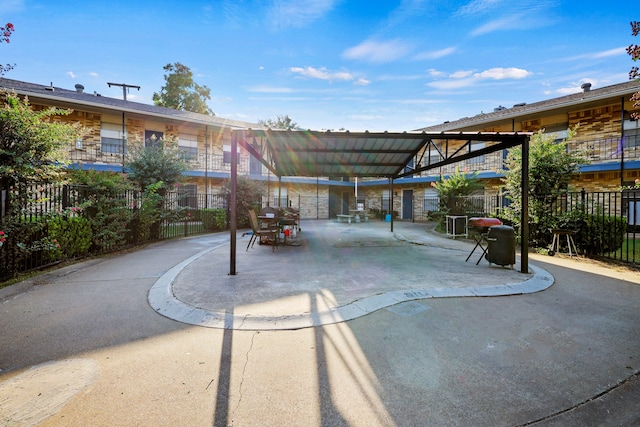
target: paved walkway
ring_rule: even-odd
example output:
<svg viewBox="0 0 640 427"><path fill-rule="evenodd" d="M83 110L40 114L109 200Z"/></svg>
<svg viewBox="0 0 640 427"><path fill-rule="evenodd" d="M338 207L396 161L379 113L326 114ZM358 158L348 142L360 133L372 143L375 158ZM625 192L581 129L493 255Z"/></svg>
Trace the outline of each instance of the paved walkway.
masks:
<svg viewBox="0 0 640 427"><path fill-rule="evenodd" d="M235 276L230 276L230 253L228 244L213 245L188 258L166 272L149 291L149 303L158 313L180 322L207 327L243 330L263 330L296 329L342 322L364 316L377 310L412 300L451 297L476 297L518 295L544 290L553 284L553 277L543 269L530 264L528 274L521 274L519 260L514 268L491 265L481 257L480 248L466 261L473 246L469 241L446 238L427 231L424 223L395 222L393 234L388 223L377 221L350 224L331 221L302 221L302 232L274 252L270 246L257 244L246 251L249 236L239 236Z"/></svg>
<svg viewBox="0 0 640 427"><path fill-rule="evenodd" d="M637 404L640 400L639 275L584 260L530 254L532 273L490 265L475 254L466 262L472 244L426 232L423 224L396 223L393 235L386 223L350 224L304 220L298 246L245 248L249 238L238 235L237 275L229 276L229 235L222 233L161 242L131 252L70 265L0 290L0 417L6 425L53 427L73 425L314 426L529 426L640 425ZM149 300L167 304L159 307L179 321L164 317L149 307ZM515 295L488 299L482 295ZM197 327L184 321L214 327Z"/></svg>

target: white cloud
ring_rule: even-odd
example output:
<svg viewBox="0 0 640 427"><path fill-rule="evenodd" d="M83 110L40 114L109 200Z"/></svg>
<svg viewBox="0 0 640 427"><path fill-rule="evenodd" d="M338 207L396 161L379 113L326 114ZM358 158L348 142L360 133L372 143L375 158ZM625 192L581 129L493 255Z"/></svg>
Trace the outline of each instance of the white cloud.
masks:
<svg viewBox="0 0 640 427"><path fill-rule="evenodd" d="M446 76L446 74L445 72L434 69L428 69L427 71L430 76L437 77L442 77Z"/></svg>
<svg viewBox="0 0 640 427"><path fill-rule="evenodd" d="M575 93L583 92L582 84L587 83L591 83L593 87L598 85L597 79L589 78L583 78L578 81L570 82L568 85L551 91L552 90L545 91L546 94L551 94L553 93L561 95L567 95Z"/></svg>
<svg viewBox="0 0 640 427"><path fill-rule="evenodd" d="M452 54L458 49L455 47L449 47L434 51L423 52L416 55L414 57L415 60L419 60L438 59Z"/></svg>
<svg viewBox="0 0 640 427"><path fill-rule="evenodd" d="M92 77L99 77L99 74L96 72L91 72L88 74Z"/></svg>
<svg viewBox="0 0 640 427"><path fill-rule="evenodd" d="M578 55L567 58L566 57L566 61L582 60L589 59L597 59L606 58L614 56L625 55L627 54L626 47L619 47L603 51L596 52L592 52L585 54Z"/></svg>
<svg viewBox="0 0 640 427"><path fill-rule="evenodd" d="M468 77L472 75L474 71L470 70L459 70L461 71L457 71L449 75L450 78L456 79L460 79Z"/></svg>
<svg viewBox="0 0 640 427"><path fill-rule="evenodd" d="M76 77L76 76L72 71L68 71L66 74L73 79L77 78Z"/></svg>
<svg viewBox="0 0 640 427"><path fill-rule="evenodd" d="M471 19L474 23L479 21L485 16L490 18L489 21L479 26L470 32L470 36L479 36L501 30L522 30L536 28L552 24L556 19L553 13L553 9L558 5L552 0L521 0L517 1L503 0L473 0L468 3L459 9L456 15L464 19Z"/></svg>
<svg viewBox="0 0 640 427"><path fill-rule="evenodd" d="M363 77L357 78L349 72L343 71L334 72L330 71L324 67L320 68L310 67L292 67L288 70L300 76L315 79L330 81L352 81L355 85L364 86L369 85L370 81Z"/></svg>
<svg viewBox="0 0 640 427"><path fill-rule="evenodd" d="M517 14L499 18L491 21L471 31L470 36L478 36L501 30L515 29L522 28L521 22L524 18L522 14Z"/></svg>
<svg viewBox="0 0 640 427"><path fill-rule="evenodd" d="M428 14L431 9L429 3L433 3L429 0L403 0L394 3L399 3L396 8L389 13L386 21L382 27L383 31L391 31L394 29L399 28L406 24L406 23Z"/></svg>
<svg viewBox="0 0 640 427"><path fill-rule="evenodd" d="M403 57L410 51L410 47L408 44L398 40L394 40L385 42L379 42L371 40L367 40L359 44L344 51L342 56L347 59L362 60L373 63L386 63L394 61Z"/></svg>
<svg viewBox="0 0 640 427"><path fill-rule="evenodd" d="M592 58L603 58L612 56L625 55L627 54L626 49L626 47L618 47L620 48L616 48L600 52L598 52L592 56L594 57Z"/></svg>
<svg viewBox="0 0 640 427"><path fill-rule="evenodd" d="M274 0L266 14L267 20L275 29L282 29L291 27L302 28L321 18L333 9L337 0Z"/></svg>
<svg viewBox="0 0 640 427"><path fill-rule="evenodd" d="M495 80L510 79L520 79L525 78L531 75L532 73L526 70L518 68L493 68L479 73L474 74L474 78L475 77L482 79L491 79Z"/></svg>
<svg viewBox="0 0 640 427"><path fill-rule="evenodd" d="M488 80L499 80L510 79L515 80L528 77L534 73L518 68L502 68L498 67L479 72L475 72L472 70L463 70L457 71L449 75L449 79L443 80L439 80L426 84L430 87L438 89L457 89L471 86L477 83ZM433 76L440 76L443 74L438 72Z"/></svg>
<svg viewBox="0 0 640 427"><path fill-rule="evenodd" d="M501 4L502 0L472 0L467 4L461 7L457 14L462 15L471 15L471 16L488 12Z"/></svg>
<svg viewBox="0 0 640 427"><path fill-rule="evenodd" d="M424 74L412 74L408 75L394 74L385 74L377 77L376 80L379 81L410 81L417 80L425 78Z"/></svg>
<svg viewBox="0 0 640 427"><path fill-rule="evenodd" d="M553 91L547 91L546 90L547 94L554 93L561 95L567 95L575 93L579 93L583 90L578 86L579 87L569 87L559 88Z"/></svg>
<svg viewBox="0 0 640 427"><path fill-rule="evenodd" d="M329 72L325 67L320 68L310 67L291 67L290 70L292 72L299 75L316 79L332 81L335 80L344 80L346 81L353 80L354 77L348 72Z"/></svg>

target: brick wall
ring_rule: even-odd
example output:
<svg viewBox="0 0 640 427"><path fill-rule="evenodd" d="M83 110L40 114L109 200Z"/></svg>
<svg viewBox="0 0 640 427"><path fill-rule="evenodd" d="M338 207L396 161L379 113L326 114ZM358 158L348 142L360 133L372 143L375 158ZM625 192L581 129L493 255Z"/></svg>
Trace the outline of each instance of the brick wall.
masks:
<svg viewBox="0 0 640 427"><path fill-rule="evenodd" d="M621 127L621 104L610 105L570 112L568 114L569 126L572 128L578 125L578 131L575 137L575 141L582 141L598 139L603 139L620 137Z"/></svg>

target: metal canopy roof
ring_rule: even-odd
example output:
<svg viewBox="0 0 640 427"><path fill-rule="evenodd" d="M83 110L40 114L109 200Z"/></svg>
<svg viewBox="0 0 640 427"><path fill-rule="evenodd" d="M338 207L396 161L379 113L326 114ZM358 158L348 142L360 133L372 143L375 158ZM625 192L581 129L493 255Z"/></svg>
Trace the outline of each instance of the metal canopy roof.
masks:
<svg viewBox="0 0 640 427"><path fill-rule="evenodd" d="M368 133L269 130L239 131L243 134L238 138L238 142L260 160L277 176L329 177L334 176L367 177L381 177L394 178L441 166L512 147L520 144L532 134L528 133L460 132L422 133ZM440 153L440 160L436 163L418 165L410 171L404 170L427 144ZM252 138L264 139L266 145L258 152L250 142ZM471 150L471 141L486 141L485 147L479 150ZM463 145L455 144L455 150L449 150L449 141L464 141Z"/></svg>
<svg viewBox="0 0 640 427"><path fill-rule="evenodd" d="M522 168L521 257L521 272L528 272L528 191L529 183L528 172L529 140L531 133L444 132L438 133L368 133L295 131L247 130L232 131L231 160L230 261L230 275L236 275L236 236L237 146L241 145L279 177L286 176L330 177L341 176L387 177L393 189L393 178L404 176L508 148L522 144ZM418 154L423 155L409 171L404 170ZM481 141L485 143L482 148L475 150L472 146L473 141ZM431 151L438 152L438 160L431 164ZM450 154L449 141L465 141L452 145ZM262 144L254 143L256 136L262 140ZM389 191L392 197L389 205L393 206L393 191ZM393 233L393 218L389 224ZM426 153L427 165L423 162Z"/></svg>

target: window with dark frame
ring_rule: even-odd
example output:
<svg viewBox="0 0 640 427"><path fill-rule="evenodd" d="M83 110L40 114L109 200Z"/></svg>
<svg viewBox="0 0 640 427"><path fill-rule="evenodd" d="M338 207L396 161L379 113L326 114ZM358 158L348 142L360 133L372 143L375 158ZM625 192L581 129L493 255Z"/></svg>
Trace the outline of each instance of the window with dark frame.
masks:
<svg viewBox="0 0 640 427"><path fill-rule="evenodd" d="M144 136L145 140L145 147L147 148L149 147L162 148L162 142L164 135L164 133L160 131L145 130Z"/></svg>
<svg viewBox="0 0 640 427"><path fill-rule="evenodd" d="M109 154L123 154L123 149L125 154L127 153L126 134L126 128L124 135L124 140L123 142L122 124L108 123L101 123L100 136L100 149L102 153Z"/></svg>
<svg viewBox="0 0 640 427"><path fill-rule="evenodd" d="M197 184L185 184L178 187L178 205L182 207L187 207L193 209L198 209L197 196Z"/></svg>
<svg viewBox="0 0 640 427"><path fill-rule="evenodd" d="M224 146L223 147L223 163L226 164L230 164L231 162L231 147L226 145ZM237 160L237 164L240 164L240 151L238 147Z"/></svg>

